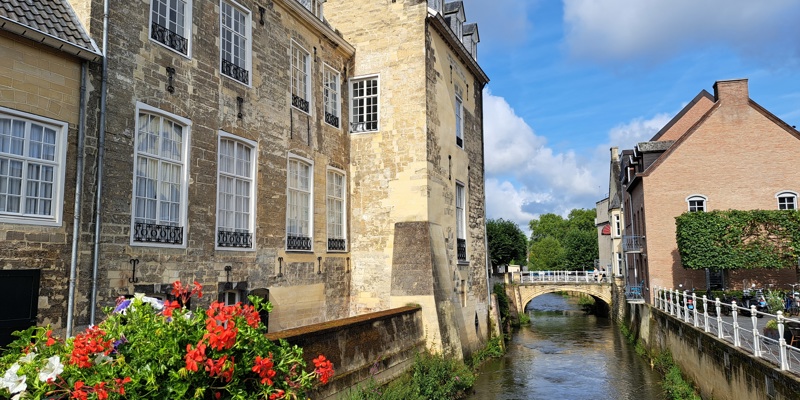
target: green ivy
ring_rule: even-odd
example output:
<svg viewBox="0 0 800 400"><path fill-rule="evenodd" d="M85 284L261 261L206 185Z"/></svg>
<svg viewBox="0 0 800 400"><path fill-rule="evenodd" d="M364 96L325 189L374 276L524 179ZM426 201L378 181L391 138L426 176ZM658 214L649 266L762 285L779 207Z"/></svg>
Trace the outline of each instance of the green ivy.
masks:
<svg viewBox="0 0 800 400"><path fill-rule="evenodd" d="M676 218L676 236L678 248L684 268L693 269L710 268L720 270L764 268L775 269L796 267L800 249L800 212L792 210L728 210L720 211L684 213Z"/></svg>

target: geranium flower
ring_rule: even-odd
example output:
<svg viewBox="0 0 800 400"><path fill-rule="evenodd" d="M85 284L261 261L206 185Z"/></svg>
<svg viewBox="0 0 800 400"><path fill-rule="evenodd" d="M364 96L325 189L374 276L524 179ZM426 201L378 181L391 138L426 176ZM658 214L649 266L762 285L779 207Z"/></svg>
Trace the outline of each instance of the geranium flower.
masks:
<svg viewBox="0 0 800 400"><path fill-rule="evenodd" d="M270 353L269 357L263 358L260 356L255 356L255 364L251 370L259 375L261 384L266 384L269 386L273 386L273 379L276 374L273 368L274 364L272 360L272 354Z"/></svg>
<svg viewBox="0 0 800 400"><path fill-rule="evenodd" d="M47 359L47 362L43 368L39 372L38 376L39 380L43 382L47 382L50 380L55 380L56 377L63 372L65 366L61 363L59 355L55 355Z"/></svg>
<svg viewBox="0 0 800 400"><path fill-rule="evenodd" d="M11 394L19 393L25 390L27 387L26 381L27 377L18 375L18 372L20 368L20 364L14 363L5 373L1 379L0 377L0 388L4 388L8 389Z"/></svg>
<svg viewBox="0 0 800 400"><path fill-rule="evenodd" d="M56 343L56 341L53 337L52 339L52 330L50 330L48 329L46 333L47 340L46 342L46 346L49 347Z"/></svg>
<svg viewBox="0 0 800 400"><path fill-rule="evenodd" d="M333 364L322 355L312 360L315 366L315 372L318 376L321 383L323 384L327 384L329 380L334 374L333 368Z"/></svg>

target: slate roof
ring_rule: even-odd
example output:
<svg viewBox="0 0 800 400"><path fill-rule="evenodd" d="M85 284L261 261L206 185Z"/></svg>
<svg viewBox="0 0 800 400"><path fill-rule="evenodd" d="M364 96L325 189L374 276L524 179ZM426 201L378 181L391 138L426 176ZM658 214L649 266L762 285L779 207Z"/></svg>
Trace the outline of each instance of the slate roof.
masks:
<svg viewBox="0 0 800 400"><path fill-rule="evenodd" d="M444 5L444 13L447 14L457 12L460 10L458 9L463 9L463 1L454 1L450 2L446 2Z"/></svg>
<svg viewBox="0 0 800 400"><path fill-rule="evenodd" d="M28 37L37 41L86 58L87 55L80 55L81 51L91 53L90 59L95 59L100 55L100 51L91 39L73 11L67 0L0 0L0 28Z"/></svg>

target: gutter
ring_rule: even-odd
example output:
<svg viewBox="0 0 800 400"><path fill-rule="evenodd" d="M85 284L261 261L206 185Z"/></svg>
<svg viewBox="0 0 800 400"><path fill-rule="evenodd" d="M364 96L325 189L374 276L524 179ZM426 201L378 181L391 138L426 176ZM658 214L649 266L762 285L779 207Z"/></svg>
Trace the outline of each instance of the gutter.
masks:
<svg viewBox="0 0 800 400"><path fill-rule="evenodd" d="M102 55L97 49L90 49L82 47L41 31L32 28L5 17L0 17L0 29L20 35L34 41L76 56L84 60L94 62L99 61Z"/></svg>

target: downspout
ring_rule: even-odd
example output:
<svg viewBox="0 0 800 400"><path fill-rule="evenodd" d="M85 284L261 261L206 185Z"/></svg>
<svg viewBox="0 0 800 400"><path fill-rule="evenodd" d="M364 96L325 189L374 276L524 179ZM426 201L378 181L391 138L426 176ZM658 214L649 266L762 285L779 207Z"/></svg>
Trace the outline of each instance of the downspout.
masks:
<svg viewBox="0 0 800 400"><path fill-rule="evenodd" d="M97 298L97 289L99 258L100 237L101 231L101 212L103 188L103 179L105 144L106 120L107 90L108 70L108 31L109 9L109 0L104 0L103 11L103 52L100 108L100 113L98 142L96 193L94 217L95 223L92 275L91 302L90 307L90 325L95 325Z"/></svg>
<svg viewBox="0 0 800 400"><path fill-rule="evenodd" d="M83 187L84 155L85 145L86 90L87 70L88 61L83 61L81 68L81 73L79 115L76 172L76 179L74 201L73 231L71 253L68 293L68 298L66 328L66 337L72 337L75 289L77 270L78 248L80 232L81 202Z"/></svg>

